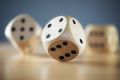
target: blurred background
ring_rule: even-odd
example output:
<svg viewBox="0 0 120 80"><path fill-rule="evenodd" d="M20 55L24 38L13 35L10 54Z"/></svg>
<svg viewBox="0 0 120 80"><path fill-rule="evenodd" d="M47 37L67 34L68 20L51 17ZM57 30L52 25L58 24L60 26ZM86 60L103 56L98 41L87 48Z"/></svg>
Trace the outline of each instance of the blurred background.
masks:
<svg viewBox="0 0 120 80"><path fill-rule="evenodd" d="M40 23L40 25L44 27L45 24L51 19L56 16L62 15L71 16L72 16L76 18L80 21L84 28L85 28L86 25L91 24L115 24L117 27L119 31L120 29L120 0L0 0L0 41L7 41L7 40L4 35L4 31L6 26L10 20L14 18L16 16L22 13L27 13L31 15L34 18Z"/></svg>

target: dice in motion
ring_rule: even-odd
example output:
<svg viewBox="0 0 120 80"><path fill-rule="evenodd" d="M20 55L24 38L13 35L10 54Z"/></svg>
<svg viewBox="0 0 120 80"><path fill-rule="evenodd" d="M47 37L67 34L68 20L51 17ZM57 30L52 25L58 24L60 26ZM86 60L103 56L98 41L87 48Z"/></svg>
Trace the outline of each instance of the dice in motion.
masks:
<svg viewBox="0 0 120 80"><path fill-rule="evenodd" d="M78 56L78 54L82 52L84 49L86 44L86 40L85 33L80 23L79 22L79 21L72 17L69 16L65 17L67 16L60 16L56 17L49 21L45 26L42 33L42 41L46 52L50 54L50 56L51 56L55 59L61 62L65 62L73 59Z"/></svg>
<svg viewBox="0 0 120 80"><path fill-rule="evenodd" d="M36 48L37 48L39 42L40 43L42 42L41 37L42 28L41 27L30 15L26 14L21 14L17 16L12 20L10 21L6 27L5 32L5 34L9 41L18 49L23 53L25 54L29 54L34 53Z"/></svg>
<svg viewBox="0 0 120 80"><path fill-rule="evenodd" d="M99 53L104 52L109 52L113 53L117 51L119 44L119 39L118 32L115 26L113 25L88 25L86 28L87 39L88 41L87 40L88 45L87 46L87 50L93 52L101 52Z"/></svg>

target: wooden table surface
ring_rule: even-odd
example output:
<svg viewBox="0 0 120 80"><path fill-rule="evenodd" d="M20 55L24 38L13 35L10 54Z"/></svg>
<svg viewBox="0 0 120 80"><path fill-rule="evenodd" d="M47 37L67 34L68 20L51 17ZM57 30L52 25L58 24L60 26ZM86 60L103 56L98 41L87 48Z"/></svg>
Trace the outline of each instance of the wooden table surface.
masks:
<svg viewBox="0 0 120 80"><path fill-rule="evenodd" d="M45 54L40 54L40 56L26 56L22 54L21 54L10 45L11 44L5 43L0 43L0 80L120 80L120 54L118 53L111 53L113 54L107 53L90 53L86 51L80 56L75 59L75 60L68 62L64 62L62 63L57 61L53 59L49 56Z"/></svg>

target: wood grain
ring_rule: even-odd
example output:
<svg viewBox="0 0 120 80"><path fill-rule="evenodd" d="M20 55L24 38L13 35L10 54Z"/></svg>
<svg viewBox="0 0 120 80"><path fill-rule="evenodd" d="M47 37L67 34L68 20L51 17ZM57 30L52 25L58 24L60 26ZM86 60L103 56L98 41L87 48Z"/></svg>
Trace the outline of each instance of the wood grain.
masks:
<svg viewBox="0 0 120 80"><path fill-rule="evenodd" d="M105 53L95 53L97 54L90 53L86 51L80 56L75 59L75 60L68 62L59 62L53 59L49 56L46 54L42 54L38 56L27 56L23 55L18 52L13 48L9 45L4 43L2 44L0 44L0 80L38 80L119 80L120 78L120 71L119 73L120 67L120 54L118 53L111 53L113 54Z"/></svg>

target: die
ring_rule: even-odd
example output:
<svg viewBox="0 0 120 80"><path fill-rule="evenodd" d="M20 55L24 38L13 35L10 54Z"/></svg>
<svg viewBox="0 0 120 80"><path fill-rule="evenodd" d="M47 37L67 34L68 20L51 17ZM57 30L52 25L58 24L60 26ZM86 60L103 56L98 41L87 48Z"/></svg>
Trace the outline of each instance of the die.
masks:
<svg viewBox="0 0 120 80"><path fill-rule="evenodd" d="M115 26L113 25L91 25L93 24L89 25L86 27L87 41L88 39L87 44L87 50L94 52L104 52L102 53L107 52L113 53L117 51L119 44L119 37L118 32Z"/></svg>
<svg viewBox="0 0 120 80"><path fill-rule="evenodd" d="M50 54L50 56L59 61L62 62L70 61L71 60L78 56L78 54L82 52L84 49L86 44L86 40L85 33L81 25L78 20L72 17L68 16L67 17L65 16L58 16L54 18L47 23L44 28L42 34L42 40L45 51L49 54Z"/></svg>
<svg viewBox="0 0 120 80"><path fill-rule="evenodd" d="M39 46L37 45L42 43L41 37L42 29L40 25L28 14L21 14L15 17L15 18L10 21L6 27L5 31L5 35L8 39L15 47L16 48L21 52L24 54L32 54L37 50L35 49Z"/></svg>

